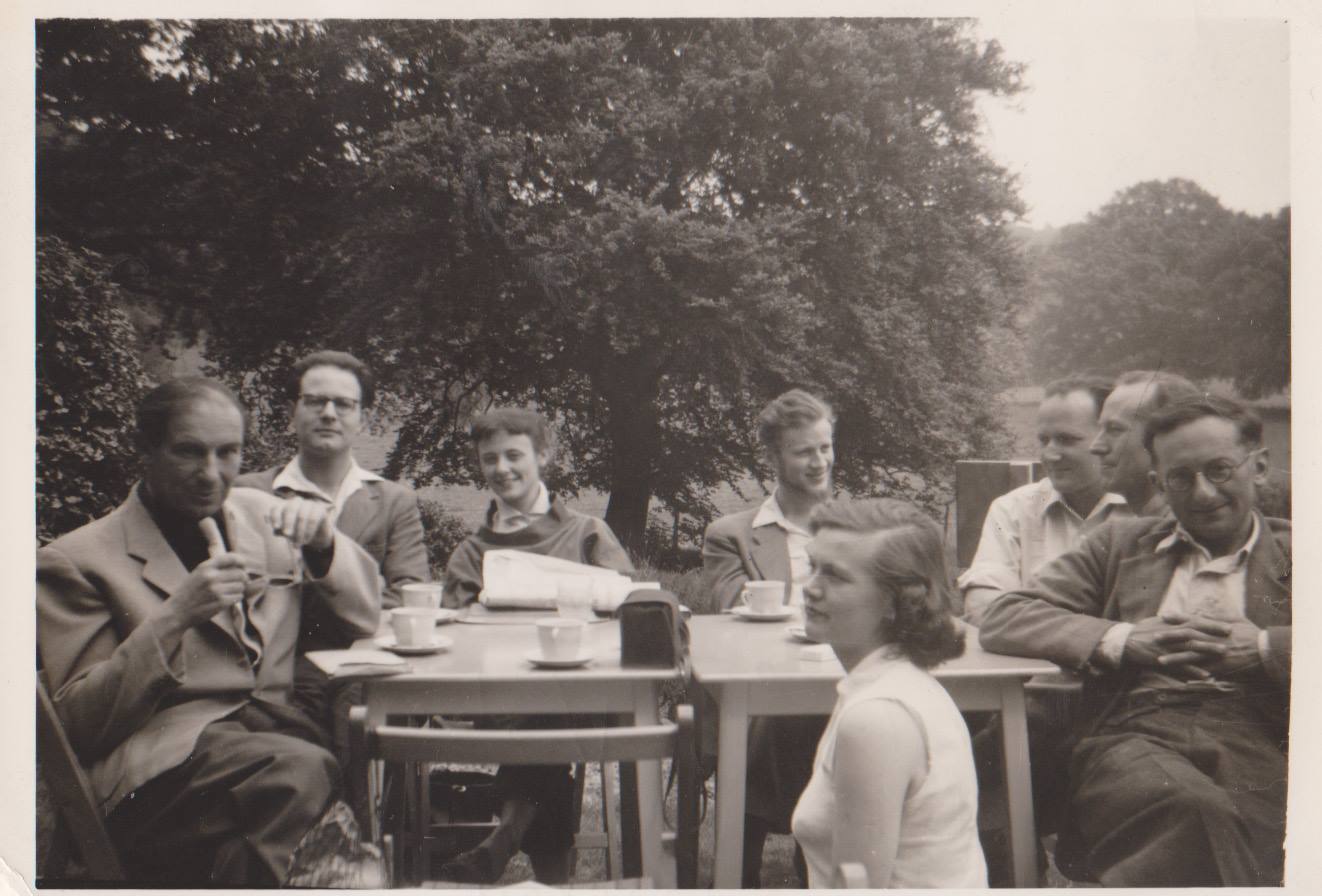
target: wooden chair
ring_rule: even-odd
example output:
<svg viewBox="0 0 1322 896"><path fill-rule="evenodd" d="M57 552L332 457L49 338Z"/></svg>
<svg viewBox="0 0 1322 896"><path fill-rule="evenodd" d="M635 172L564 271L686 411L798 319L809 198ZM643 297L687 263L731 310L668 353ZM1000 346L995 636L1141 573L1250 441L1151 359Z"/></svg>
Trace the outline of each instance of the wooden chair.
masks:
<svg viewBox="0 0 1322 896"><path fill-rule="evenodd" d="M643 874L653 880L676 879L680 888L696 887L698 841L697 764L694 750L693 709L687 705L678 708L676 723L615 728L498 730L429 728L411 728L387 725L369 726L365 707L354 707L350 714L351 767L365 771L373 759L391 763L496 763L516 765L623 762L671 759L676 763L678 795L677 832L668 841L674 854L663 858L665 842L643 843ZM404 867L401 854L420 831L395 830L389 844L383 840L383 849L396 852L392 866L398 875ZM420 879L425 871L415 857L414 876ZM663 873L672 860L675 874Z"/></svg>
<svg viewBox="0 0 1322 896"><path fill-rule="evenodd" d="M105 827L99 806L84 769L74 751L39 673L36 686L37 708L37 747L45 779L63 825L57 828L57 837L64 839L76 854L84 873L78 877L80 883L115 883L124 881L125 877L117 851ZM44 886L55 885L50 881L43 881Z"/></svg>

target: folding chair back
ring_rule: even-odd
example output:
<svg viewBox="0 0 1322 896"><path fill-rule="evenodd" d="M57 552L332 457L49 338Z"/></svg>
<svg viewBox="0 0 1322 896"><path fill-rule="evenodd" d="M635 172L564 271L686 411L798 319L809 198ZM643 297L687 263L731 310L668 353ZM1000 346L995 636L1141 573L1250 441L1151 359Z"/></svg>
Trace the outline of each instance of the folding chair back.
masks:
<svg viewBox="0 0 1322 896"><path fill-rule="evenodd" d="M109 883L124 881L124 875L117 851L105 827L98 803L84 769L75 753L39 674L36 687L37 705L37 746L46 783L88 878L92 881Z"/></svg>
<svg viewBox="0 0 1322 896"><path fill-rule="evenodd" d="M693 749L693 709L686 705L678 708L676 723L614 728L487 730L400 727L387 725L369 726L365 707L355 707L350 714L351 749L356 758L351 767L366 769L368 761L407 762L492 763L515 765L556 765L582 763L653 761L670 758L676 763L678 798L677 829L674 844L675 878L682 889L696 886L698 816L696 756ZM643 843L643 874L654 880L669 879L658 865L662 860L662 843Z"/></svg>

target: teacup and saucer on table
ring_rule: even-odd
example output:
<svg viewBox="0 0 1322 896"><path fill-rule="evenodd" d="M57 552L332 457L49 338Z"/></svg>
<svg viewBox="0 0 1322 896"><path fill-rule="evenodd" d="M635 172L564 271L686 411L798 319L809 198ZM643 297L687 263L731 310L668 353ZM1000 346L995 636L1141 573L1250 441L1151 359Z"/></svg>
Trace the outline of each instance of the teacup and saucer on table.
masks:
<svg viewBox="0 0 1322 896"><path fill-rule="evenodd" d="M527 655L527 661L540 668L569 669L584 666L595 657L583 642L588 626L587 621L577 618L552 617L539 620L536 624L538 639L538 649Z"/></svg>
<svg viewBox="0 0 1322 896"><path fill-rule="evenodd" d="M768 622L785 620L794 615L794 609L786 603L786 582L775 580L762 580L746 582L740 593L742 603L732 608L730 612L741 620Z"/></svg>
<svg viewBox="0 0 1322 896"><path fill-rule="evenodd" d="M458 611L440 607L443 586L439 583L409 583L401 586L400 591L403 608L414 608L430 610L436 625L452 622L460 615ZM393 615L394 609L386 612Z"/></svg>
<svg viewBox="0 0 1322 896"><path fill-rule="evenodd" d="M435 634L436 610L429 607L406 606L392 609L390 617L392 633L374 639L378 646L402 655L425 655L450 647L453 643L452 639Z"/></svg>

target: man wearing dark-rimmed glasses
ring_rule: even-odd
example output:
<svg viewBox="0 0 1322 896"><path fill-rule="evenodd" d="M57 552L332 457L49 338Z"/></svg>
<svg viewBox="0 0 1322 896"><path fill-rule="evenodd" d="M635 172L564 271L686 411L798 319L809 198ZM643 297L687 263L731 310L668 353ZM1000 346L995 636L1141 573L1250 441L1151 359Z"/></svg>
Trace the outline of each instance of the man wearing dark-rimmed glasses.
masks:
<svg viewBox="0 0 1322 896"><path fill-rule="evenodd" d="M288 384L293 427L298 441L298 453L286 464L239 476L235 485L256 488L286 499L299 498L322 505L333 513L336 529L358 543L375 561L384 581L381 605L390 609L401 604L400 588L406 583L427 581L430 577L417 495L409 486L387 480L357 464L352 446L364 423L364 412L375 400L375 382L369 367L352 355L341 351L323 350L307 355L294 365ZM294 702L328 731L337 745L347 744L347 701L355 698L356 688L339 690L339 711L331 706L331 691L325 674L304 657L308 650L345 648L353 637L316 612L309 614L299 641L299 656L295 672Z"/></svg>
<svg viewBox="0 0 1322 896"><path fill-rule="evenodd" d="M1260 422L1250 411L1226 399L1206 398L1176 402L1147 420L1143 441L1152 457L1151 483L1166 497L1171 515L1108 523L1040 572L1036 583L998 598L986 612L981 642L989 650L1045 658L1086 673L1084 727L1070 757L1069 792L1073 843L1085 870L1106 886L1277 886L1282 882L1291 645L1291 524L1264 517L1254 509L1257 489L1265 482L1268 466Z"/></svg>

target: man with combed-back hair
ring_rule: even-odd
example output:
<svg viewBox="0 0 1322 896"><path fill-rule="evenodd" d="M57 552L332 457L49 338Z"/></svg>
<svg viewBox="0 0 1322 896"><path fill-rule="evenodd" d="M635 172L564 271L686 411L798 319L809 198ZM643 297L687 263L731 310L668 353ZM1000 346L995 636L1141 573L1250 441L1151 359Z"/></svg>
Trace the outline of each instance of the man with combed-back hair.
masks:
<svg viewBox="0 0 1322 896"><path fill-rule="evenodd" d="M704 582L723 610L735 606L744 585L751 580L785 581L787 588L786 601L797 600L798 590L811 576L807 545L811 538L809 522L812 511L833 494L835 413L827 403L802 389L790 389L767 404L759 414L757 437L777 477L772 494L757 508L725 516L711 523L704 536L703 555ZM755 717L750 725L742 884L746 888L759 887L763 847L768 833L789 834L792 811L812 773L812 760L826 720L816 716ZM797 846L794 863L801 882L806 883L806 867Z"/></svg>
<svg viewBox="0 0 1322 896"><path fill-rule="evenodd" d="M1199 397L1203 394L1188 379L1168 371L1131 370L1120 375L1101 408L1098 433L1090 450L1099 457L1103 483L1107 491L1122 495L1135 516L1150 516L1160 514L1165 508L1164 495L1150 482L1151 457L1142 444L1145 422L1163 408L1173 403Z"/></svg>
<svg viewBox="0 0 1322 896"><path fill-rule="evenodd" d="M57 711L89 776L132 883L180 886L276 886L285 882L298 844L331 803L340 779L336 759L320 745L321 731L290 703L295 648L305 605L322 605L345 631L361 637L375 631L380 610L380 590L374 562L312 501L281 501L254 489L230 488L239 468L244 434L244 412L232 393L219 383L199 377L168 382L149 393L138 408L138 439L144 475L121 507L40 549L37 555L37 631L40 656ZM273 581L302 569L302 586L274 588Z"/></svg>
<svg viewBox="0 0 1322 896"><path fill-rule="evenodd" d="M1073 826L1062 832L1060 851L1077 854L1087 872L1106 886L1278 886L1282 883L1291 645L1291 527L1288 521L1265 518L1254 509L1256 492L1268 473L1261 424L1249 410L1222 398L1194 399L1169 405L1147 420L1143 439L1152 459L1151 486L1167 498L1170 514L1108 523L1086 536L1081 546L1042 568L1035 582L998 598L986 611L979 638L987 650L1050 660L1085 675L1084 727L1070 757L1069 809Z"/></svg>

